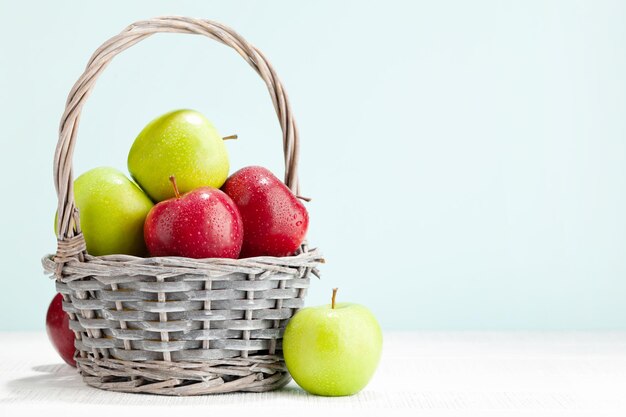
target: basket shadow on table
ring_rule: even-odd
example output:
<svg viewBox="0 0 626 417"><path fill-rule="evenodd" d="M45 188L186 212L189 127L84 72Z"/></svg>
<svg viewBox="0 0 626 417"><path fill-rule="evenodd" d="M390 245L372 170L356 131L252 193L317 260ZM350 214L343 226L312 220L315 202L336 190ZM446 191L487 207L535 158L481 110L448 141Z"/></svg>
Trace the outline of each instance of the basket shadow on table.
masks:
<svg viewBox="0 0 626 417"><path fill-rule="evenodd" d="M57 402L102 404L104 397L111 397L112 403L124 399L125 405L155 405L155 402L167 401L167 405L188 405L199 402L207 404L209 398L214 399L209 402L218 402L222 405L239 404L242 396L256 396L255 401L261 399L271 393L247 393L219 394L189 397L180 397L162 396L147 394L136 394L122 393L100 390L86 385L75 369L63 364L38 365L31 369L38 374L8 381L6 386L10 394L8 398L0 399L0 403L8 403L40 401L48 401L52 399ZM272 397L288 397L293 399L306 397L308 395L292 383L278 390L271 392Z"/></svg>

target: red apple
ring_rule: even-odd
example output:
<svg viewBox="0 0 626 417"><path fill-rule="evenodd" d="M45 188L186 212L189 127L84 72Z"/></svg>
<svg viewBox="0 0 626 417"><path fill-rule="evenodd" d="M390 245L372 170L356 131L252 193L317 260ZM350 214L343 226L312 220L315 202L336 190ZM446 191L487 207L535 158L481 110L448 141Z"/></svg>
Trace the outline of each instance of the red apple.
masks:
<svg viewBox="0 0 626 417"><path fill-rule="evenodd" d="M77 366L73 357L75 352L74 342L75 338L74 332L70 328L68 315L62 310L62 294L57 294L52 300L48 309L46 317L46 331L51 342L59 354L66 363L72 366Z"/></svg>
<svg viewBox="0 0 626 417"><path fill-rule="evenodd" d="M222 188L236 204L242 217L244 226L244 240L240 257L269 256L287 256L293 254L305 239L309 220L307 211L302 203L285 184L265 168L257 166L250 166L239 170L230 176Z"/></svg>
<svg viewBox="0 0 626 417"><path fill-rule="evenodd" d="M178 191L173 175L170 179L174 187L176 197L159 203L153 207L146 217L144 228L144 236L148 250L151 256L179 256L193 258L237 258L241 250L244 232L242 219L234 202L223 192L218 189L207 187L197 188L181 196Z"/></svg>

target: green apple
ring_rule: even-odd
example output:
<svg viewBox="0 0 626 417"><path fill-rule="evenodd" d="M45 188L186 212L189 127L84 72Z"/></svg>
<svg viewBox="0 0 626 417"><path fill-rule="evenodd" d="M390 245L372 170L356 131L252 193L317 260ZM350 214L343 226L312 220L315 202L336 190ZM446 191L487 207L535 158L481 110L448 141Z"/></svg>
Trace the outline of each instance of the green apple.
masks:
<svg viewBox="0 0 626 417"><path fill-rule="evenodd" d="M147 256L147 251L144 240L143 228L145 219L153 204L146 194L133 182L117 169L108 167L100 167L88 171L77 178L74 183L74 198L79 211L81 228L86 242L87 250L91 255L99 256L113 254L123 254L139 256Z"/></svg>
<svg viewBox="0 0 626 417"><path fill-rule="evenodd" d="M336 289L334 289L331 305L304 308L294 315L288 323L283 338L283 352L287 367L294 380L305 390L313 394L325 396L342 396L355 394L367 385L378 365L382 348L382 332L377 320L367 308L358 304L346 303L335 304Z"/></svg>
<svg viewBox="0 0 626 417"><path fill-rule="evenodd" d="M128 156L128 168L131 175L140 186L156 203L174 197L173 189L169 180L170 176L175 175L181 195L201 186L221 187L227 178L229 170L229 162L226 148L223 139L209 120L197 111L189 110L176 110L163 115L150 122L135 139Z"/></svg>

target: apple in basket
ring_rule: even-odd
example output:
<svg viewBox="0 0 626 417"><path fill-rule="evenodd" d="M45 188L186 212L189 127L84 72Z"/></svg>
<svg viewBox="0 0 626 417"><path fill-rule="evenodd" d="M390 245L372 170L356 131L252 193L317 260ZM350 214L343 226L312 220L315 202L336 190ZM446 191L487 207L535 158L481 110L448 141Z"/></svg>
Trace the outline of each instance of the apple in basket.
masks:
<svg viewBox="0 0 626 417"><path fill-rule="evenodd" d="M228 176L229 168L228 154L223 139L218 132L209 120L199 112L192 110L175 110L153 120L142 130L135 140L128 155L128 169L134 179L153 201L158 202L174 197L174 193L167 179L171 175L176 176L180 192L184 193L203 186L220 188Z"/></svg>
<svg viewBox="0 0 626 417"><path fill-rule="evenodd" d="M244 229L240 214L234 202L223 192L218 189L209 187L201 187L193 190L181 196L177 187L175 176L169 176L176 197L157 203L147 215L144 227L144 234L146 245L151 256L177 256L193 258L237 258L242 246Z"/></svg>
<svg viewBox="0 0 626 417"><path fill-rule="evenodd" d="M62 308L62 303L63 299L61 294L57 294L52 300L47 312L46 319L46 331L51 342L63 360L68 364L72 366L76 366L74 358L75 348L74 344L75 338L74 332L69 327L69 318Z"/></svg>
<svg viewBox="0 0 626 417"><path fill-rule="evenodd" d="M74 181L74 196L80 215L80 224L88 252L92 255L98 256L114 254L125 254L137 256L146 256L147 252L143 234L144 221L153 204L146 194L132 181L121 172L114 168L108 167L98 167L85 172ZM55 224L58 219L55 215Z"/></svg>
<svg viewBox="0 0 626 417"><path fill-rule="evenodd" d="M259 166L250 166L241 169L230 176L221 189L236 203L242 218L245 230L241 258L260 256L287 256L293 254L305 239L309 221L309 217L306 209L302 203L291 191L288 187L267 169Z"/></svg>

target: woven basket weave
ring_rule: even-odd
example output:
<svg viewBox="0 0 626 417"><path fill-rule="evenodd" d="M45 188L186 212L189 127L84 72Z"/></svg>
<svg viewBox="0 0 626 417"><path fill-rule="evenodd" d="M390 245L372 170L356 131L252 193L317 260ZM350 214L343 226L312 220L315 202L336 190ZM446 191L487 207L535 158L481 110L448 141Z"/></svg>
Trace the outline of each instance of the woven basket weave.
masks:
<svg viewBox="0 0 626 417"><path fill-rule="evenodd" d="M195 259L176 257L142 258L124 255L92 256L87 253L73 196L72 158L81 110L99 75L117 54L155 33L166 32L204 35L236 50L260 76L267 85L282 129L286 185L297 195L298 134L286 93L274 70L262 53L231 29L217 22L173 16L136 22L98 48L89 61L85 70L70 92L60 126L59 139L54 160L54 178L58 198L57 253L43 258L44 269L56 278L56 288L63 296L63 309L68 313L75 336L77 366L87 384L106 390L173 395L193 395L239 391L267 391L284 385L290 380L281 353L281 340L286 322L301 306L312 275L318 275L316 267L323 261L317 250L310 250L305 243L294 256L239 259Z"/></svg>

